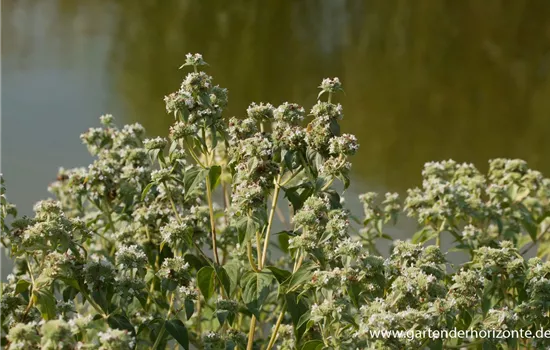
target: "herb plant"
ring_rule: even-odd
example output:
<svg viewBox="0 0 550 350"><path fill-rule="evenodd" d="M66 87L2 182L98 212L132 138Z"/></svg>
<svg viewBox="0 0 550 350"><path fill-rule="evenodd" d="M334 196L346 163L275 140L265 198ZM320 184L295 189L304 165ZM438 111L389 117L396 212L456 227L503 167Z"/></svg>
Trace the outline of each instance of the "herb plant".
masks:
<svg viewBox="0 0 550 350"><path fill-rule="evenodd" d="M485 176L472 165L449 161L425 164L422 186L409 191L402 205L397 194L389 193L379 200L373 192L360 196L364 209L364 220L355 218L343 207L342 190L349 188L350 157L359 149L355 136L341 133L338 122L343 116L342 106L333 101L342 88L338 78L322 80L318 99L309 114L298 104L251 104L244 119L224 119L222 113L227 104L227 90L213 84L211 77L199 69L206 65L201 55L188 55L183 68L192 68L177 91L165 98L166 109L175 119L168 138L145 139L145 130L137 124L117 128L111 115L101 117L102 128L92 128L80 137L95 159L89 167L61 171L49 189L56 198L36 203L33 217L17 217L14 207L7 202L2 184L2 240L16 266L1 289L2 343L7 349L161 349L180 346L186 349L349 349L460 348L485 349L548 348L549 339L453 339L373 337L370 330L537 329L550 326L550 264L545 260L550 252L550 181L520 160L493 159ZM393 241L386 231L404 213L417 220L419 228L409 241ZM470 258L458 267L450 264L441 249L441 236L453 238L452 248ZM377 250L377 240L391 240L393 249L386 259ZM522 255L536 248L538 257L527 260Z"/></svg>

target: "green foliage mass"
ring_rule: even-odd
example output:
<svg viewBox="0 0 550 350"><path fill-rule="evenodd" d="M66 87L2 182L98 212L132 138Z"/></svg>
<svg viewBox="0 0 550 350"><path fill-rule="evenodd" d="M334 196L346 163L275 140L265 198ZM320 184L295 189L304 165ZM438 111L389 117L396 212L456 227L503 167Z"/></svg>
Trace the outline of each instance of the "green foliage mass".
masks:
<svg viewBox="0 0 550 350"><path fill-rule="evenodd" d="M452 339L377 337L370 332L380 330L535 330L550 326L550 264L546 260L550 252L550 181L520 160L493 159L486 175L471 165L449 161L425 164L422 187L410 190L402 204L397 194L388 193L380 201L373 192L359 196L364 206L364 220L355 219L343 206L342 193L349 185L350 157L359 149L355 136L340 133L339 121L343 118L343 106L332 101L343 88L338 78L322 80L319 99L308 114L299 104L251 104L244 119L224 119L222 113L227 104L227 91L213 84L212 78L198 68L206 65L201 55L188 55L183 68L192 68L177 91L165 98L167 111L175 117L169 138L145 139L144 129L137 124L117 128L111 116L101 117L102 128L92 128L80 137L95 159L89 167L59 171L57 181L48 188L56 198L36 203L34 217L17 217L14 207L7 202L2 184L2 242L15 262L14 272L1 287L2 343L7 349L162 349L172 346L205 349L348 349L459 348L486 349L547 348L550 343L547 339ZM417 220L419 227L408 242L393 241L386 231L404 213ZM469 260L460 266L450 265L440 247L442 235L453 239L452 249L462 252ZM377 240L391 240L393 249L386 259L377 251ZM526 260L523 256L536 247L538 257ZM275 233L274 221L287 229Z"/></svg>

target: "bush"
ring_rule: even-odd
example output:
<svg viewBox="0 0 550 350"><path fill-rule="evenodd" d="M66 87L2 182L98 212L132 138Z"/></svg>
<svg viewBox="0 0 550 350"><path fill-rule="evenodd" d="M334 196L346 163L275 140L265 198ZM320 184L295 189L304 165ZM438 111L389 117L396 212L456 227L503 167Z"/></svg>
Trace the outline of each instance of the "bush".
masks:
<svg viewBox="0 0 550 350"><path fill-rule="evenodd" d="M350 157L359 149L355 136L340 133L338 122L343 116L342 107L332 101L342 88L339 79L324 79L318 101L311 110L312 120L303 128L306 111L297 104L285 103L276 108L264 103L249 105L246 118L225 120L221 115L227 103L227 91L213 84L212 78L198 68L206 64L199 54L189 55L183 67L193 67L178 91L166 97L166 110L175 117L169 138L144 139L144 129L137 124L117 128L109 115L101 117L102 128L92 128L80 137L96 160L88 167L61 171L49 189L56 199L37 202L34 217L15 218L16 212L2 193L2 240L15 262L14 272L2 286L2 340L7 349L33 348L54 349L161 349L178 344L187 349L344 349L463 348L506 349L523 347L548 348L550 341L543 339L490 338L376 337L372 330L530 330L534 332L550 324L550 264L545 260L550 251L550 180L528 168L523 160L491 160L487 176L471 165L451 161L425 164L422 187L409 190L402 209L397 193L378 200L373 192L362 195L365 220L357 220L343 207L341 193L333 187L334 180L342 181L344 190L349 186ZM409 242L391 240L384 227L394 224L403 211L418 221L419 229ZM442 234L454 238L453 247L471 258L458 268L449 264L439 246ZM393 241L391 253L386 259L376 250L378 239ZM538 257L525 261L523 254L537 246ZM286 230L275 233L274 221L280 221Z"/></svg>

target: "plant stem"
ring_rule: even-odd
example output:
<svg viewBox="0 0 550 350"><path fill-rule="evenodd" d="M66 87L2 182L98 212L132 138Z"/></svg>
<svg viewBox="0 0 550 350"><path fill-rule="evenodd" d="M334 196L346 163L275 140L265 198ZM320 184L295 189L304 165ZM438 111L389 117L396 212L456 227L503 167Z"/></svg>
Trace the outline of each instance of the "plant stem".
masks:
<svg viewBox="0 0 550 350"><path fill-rule="evenodd" d="M213 206L212 199L212 190L210 182L210 176L208 175L206 179L207 195L207 199L209 208L210 216L211 230L212 248L215 260L218 265L220 265L220 262L217 250L216 231L215 226L215 222Z"/></svg>
<svg viewBox="0 0 550 350"><path fill-rule="evenodd" d="M227 227L229 225L228 220L227 213L227 209L229 205L229 201L227 193L227 185L224 183L222 183L222 192L224 208L224 220Z"/></svg>
<svg viewBox="0 0 550 350"><path fill-rule="evenodd" d="M287 179L280 184L280 187L284 187L287 184L293 179L297 176L304 167L305 166L301 165L300 168L296 169Z"/></svg>
<svg viewBox="0 0 550 350"><path fill-rule="evenodd" d="M32 268L29 259L30 259L27 255L27 259L26 259L28 271L31 279L31 287L29 295L29 302L26 308L22 317L22 321L24 321L33 305L34 305L33 292L35 283Z"/></svg>
<svg viewBox="0 0 550 350"><path fill-rule="evenodd" d="M440 248L441 248L441 235L444 230L447 223L447 219L444 219L439 228L436 238L436 246Z"/></svg>
<svg viewBox="0 0 550 350"><path fill-rule="evenodd" d="M275 328L273 332L270 340L266 349L266 350L270 350L273 345L274 345L279 328L283 318L286 311L286 300L285 302L282 309L277 321ZM303 255L299 253L299 256L298 256L293 269L293 273L295 273L300 267L303 261Z"/></svg>
<svg viewBox="0 0 550 350"><path fill-rule="evenodd" d="M322 191L324 191L328 189L333 183L335 179L336 178L332 178L327 184L325 184L321 190Z"/></svg>
<svg viewBox="0 0 550 350"><path fill-rule="evenodd" d="M172 209L174 213L179 224L183 223L182 222L181 217L180 217L178 212L174 201L170 191L166 183L167 182L163 182L167 195L168 198L171 204Z"/></svg>
<svg viewBox="0 0 550 350"><path fill-rule="evenodd" d="M202 309L200 297L198 297L197 300L197 321L196 319L197 326L196 324L198 334L201 334L201 329L202 323L201 325L202 319Z"/></svg>
<svg viewBox="0 0 550 350"><path fill-rule="evenodd" d="M192 148L189 144L185 138L184 141L191 156L195 161L197 164L203 168L205 168L205 167L202 162L201 162L196 154Z"/></svg>
<svg viewBox="0 0 550 350"><path fill-rule="evenodd" d="M260 263L259 264L259 268L262 269L265 263L270 238L271 230L274 219L274 215L277 207L277 203L279 195L280 189L279 185L282 175L282 170L281 168L279 174L275 181L275 186L271 206L271 208L268 219L268 224L266 230L266 234L263 247L263 252L261 258L259 258Z"/></svg>
<svg viewBox="0 0 550 350"><path fill-rule="evenodd" d="M256 242L256 246L257 256L258 266L259 270L262 270L262 260L261 243L261 239L258 231L255 232Z"/></svg>
<svg viewBox="0 0 550 350"><path fill-rule="evenodd" d="M274 329L269 342L266 348L266 350L270 350L273 346L275 343L280 326L284 317L284 316L286 309L286 301L283 305L281 312L279 316L275 325L275 329Z"/></svg>
<svg viewBox="0 0 550 350"><path fill-rule="evenodd" d="M164 323L161 328L154 344L152 348L152 350L156 350L162 340L162 339L166 330L165 325L165 323ZM167 312L166 320L168 320L169 319L172 312L173 305L174 301L174 294L175 296L174 292L171 296L168 313Z"/></svg>
<svg viewBox="0 0 550 350"><path fill-rule="evenodd" d="M247 350L251 350L253 349L254 335L255 334L256 318L254 314L251 319L250 328L248 336Z"/></svg>
<svg viewBox="0 0 550 350"><path fill-rule="evenodd" d="M304 256L299 251L298 255L299 254L298 258L296 260L294 265L293 272L294 273L301 267L303 260Z"/></svg>
<svg viewBox="0 0 550 350"><path fill-rule="evenodd" d="M254 258L252 254L252 245L250 241L247 244L247 254L249 262L253 271L257 273L261 272L260 271L254 261Z"/></svg>

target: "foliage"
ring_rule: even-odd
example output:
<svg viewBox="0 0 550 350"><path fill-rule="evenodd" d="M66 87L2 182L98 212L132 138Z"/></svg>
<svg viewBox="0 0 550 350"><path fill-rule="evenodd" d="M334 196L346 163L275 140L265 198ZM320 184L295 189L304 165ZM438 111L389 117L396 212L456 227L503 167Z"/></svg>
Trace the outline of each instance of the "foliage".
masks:
<svg viewBox="0 0 550 350"><path fill-rule="evenodd" d="M145 139L143 128L137 124L116 128L112 116L101 117L102 128L92 128L80 137L96 160L88 167L61 171L50 189L57 199L37 202L34 218L18 217L2 192L2 240L15 262L14 272L2 286L2 340L7 349L32 348L57 349L159 349L178 344L184 348L219 349L357 349L447 348L458 347L508 349L524 345L543 349L550 345L547 340L487 339L482 344L476 339L375 338L370 330L532 329L550 326L550 264L545 260L550 251L550 181L519 160L493 159L486 176L473 166L452 161L425 164L422 187L410 190L402 207L397 194L387 194L380 202L372 192L361 196L365 217L355 235L350 213L343 207L342 193L333 186L335 179L349 187L349 157L359 149L355 136L341 133L338 122L343 116L342 105L333 103L334 94L343 90L338 78L322 80L318 102L312 107L307 127L302 126L307 112L298 104L284 103L276 108L269 104L251 104L246 118L225 120L221 115L227 104L227 92L198 68L206 64L200 55L189 55L182 68L192 67L194 71L186 76L179 90L165 98L167 111L175 116L169 138ZM385 228L395 223L403 210L418 221L419 229L409 242L393 241ZM451 266L440 248L442 236L453 238L453 247L471 258L460 267ZM392 253L385 259L376 249L378 239L392 241ZM538 245L538 257L527 261L521 255ZM276 218L289 229L274 233ZM280 201L289 205L288 216L283 209Z"/></svg>

